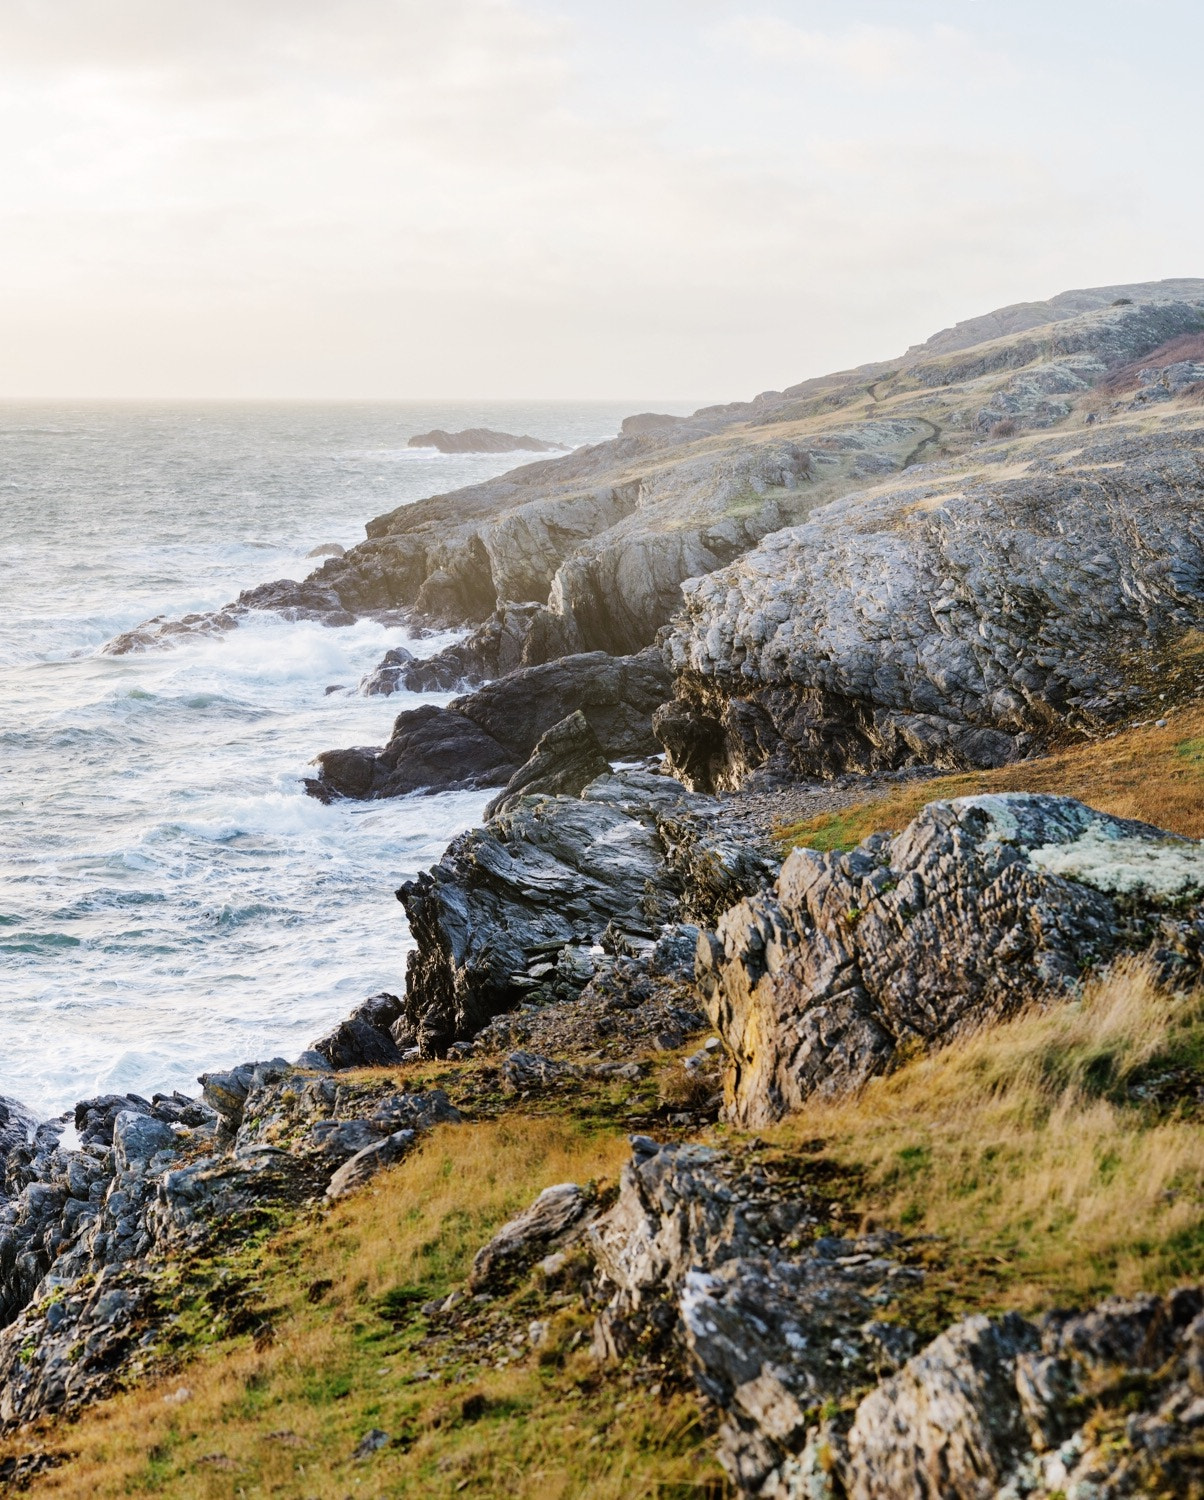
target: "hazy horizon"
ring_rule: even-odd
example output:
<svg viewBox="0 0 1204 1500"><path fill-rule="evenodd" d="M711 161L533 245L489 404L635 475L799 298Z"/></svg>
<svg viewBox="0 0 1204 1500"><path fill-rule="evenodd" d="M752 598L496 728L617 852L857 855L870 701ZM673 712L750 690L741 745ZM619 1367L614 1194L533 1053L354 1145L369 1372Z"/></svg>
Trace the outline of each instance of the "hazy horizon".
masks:
<svg viewBox="0 0 1204 1500"><path fill-rule="evenodd" d="M0 400L725 401L897 354L942 328L997 307L1078 287L1197 275L1204 214L1180 163L1195 128L1197 43L1204 42L1204 14L1191 5L971 0L763 0L617 0L605 8L571 0L351 0L336 9L312 0L61 1L0 8L0 107L9 148L0 169L7 214L0 246L0 326L6 349Z"/></svg>

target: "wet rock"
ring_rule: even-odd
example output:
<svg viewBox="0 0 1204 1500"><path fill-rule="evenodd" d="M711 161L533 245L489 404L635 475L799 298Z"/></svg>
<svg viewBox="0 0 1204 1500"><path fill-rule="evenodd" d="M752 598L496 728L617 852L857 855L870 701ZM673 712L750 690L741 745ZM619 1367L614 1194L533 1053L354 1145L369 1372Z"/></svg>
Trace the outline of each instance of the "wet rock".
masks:
<svg viewBox="0 0 1204 1500"><path fill-rule="evenodd" d="M577 1184L565 1183L544 1189L529 1208L502 1227L488 1244L475 1255L469 1279L469 1291L498 1290L509 1284L522 1270L564 1243L581 1225L592 1205L590 1197Z"/></svg>
<svg viewBox="0 0 1204 1500"><path fill-rule="evenodd" d="M402 1015L402 1001L396 996L383 992L368 999L330 1032L311 1044L311 1048L335 1070L366 1067L389 1066L400 1063L402 1059L391 1030Z"/></svg>
<svg viewBox="0 0 1204 1500"><path fill-rule="evenodd" d="M901 1050L932 1047L1078 984L1084 972L1122 950L1152 948L1165 973L1186 984L1199 973L1204 946L1204 923L1198 902L1204 887L1204 845L1145 825L1100 814L1070 798L1011 793L930 804L896 840L877 834L847 855L797 849L787 858L774 891L743 901L721 917L716 934L699 939L699 983L730 1058L725 1087L729 1117L746 1125L769 1121L816 1093L827 1097L847 1091L890 1068Z"/></svg>
<svg viewBox="0 0 1204 1500"><path fill-rule="evenodd" d="M393 797L421 791L463 790L481 786L504 785L518 767L519 759L463 713L424 704L398 716L389 744L382 750L360 747L324 752L316 758L320 778L306 782L307 791L321 800L343 797L359 799Z"/></svg>
<svg viewBox="0 0 1204 1500"><path fill-rule="evenodd" d="M407 687L406 672L416 662L413 653L404 648L390 648L373 671L362 679L359 686L360 693L366 696L388 695Z"/></svg>
<svg viewBox="0 0 1204 1500"><path fill-rule="evenodd" d="M538 962L552 960L567 980L570 968L576 970L575 990L583 988L598 967L602 934L613 924L641 944L650 946L673 907L676 881L666 869L656 823L657 813L678 803L683 790L669 779L624 773L593 782L579 799L556 797L524 802L455 840L438 864L398 891L418 946L408 960L405 1023L426 1055L441 1052L458 1039L470 1038L493 1016L512 1007L531 987L529 972Z"/></svg>
<svg viewBox="0 0 1204 1500"><path fill-rule="evenodd" d="M579 709L551 728L540 738L527 762L513 775L502 793L488 804L484 814L487 819L513 807L521 796L538 794L576 796L597 777L608 774L612 770L594 732Z"/></svg>

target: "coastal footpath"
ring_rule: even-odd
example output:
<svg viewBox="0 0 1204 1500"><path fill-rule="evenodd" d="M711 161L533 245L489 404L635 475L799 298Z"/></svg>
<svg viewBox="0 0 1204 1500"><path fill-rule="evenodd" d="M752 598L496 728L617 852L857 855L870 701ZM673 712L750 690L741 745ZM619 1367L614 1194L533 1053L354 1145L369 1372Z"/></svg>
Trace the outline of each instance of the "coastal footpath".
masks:
<svg viewBox="0 0 1204 1500"><path fill-rule="evenodd" d="M465 633L438 656L391 651L361 691L459 694L400 713L388 744L321 751L310 790L321 799L406 797L458 786L496 789L484 821L398 892L415 945L396 993L374 996L301 1055L203 1075L199 1096L103 1096L43 1123L7 1100L0 1263L0 1476L37 1494L750 1495L768 1500L1204 1494L1204 477L1204 281L1087 290L973 319L892 360L682 418L632 417L617 439L377 518L364 541L302 581L264 585L215 615L149 622L106 649L164 649L187 633L232 631L253 608L343 624L364 614Z"/></svg>

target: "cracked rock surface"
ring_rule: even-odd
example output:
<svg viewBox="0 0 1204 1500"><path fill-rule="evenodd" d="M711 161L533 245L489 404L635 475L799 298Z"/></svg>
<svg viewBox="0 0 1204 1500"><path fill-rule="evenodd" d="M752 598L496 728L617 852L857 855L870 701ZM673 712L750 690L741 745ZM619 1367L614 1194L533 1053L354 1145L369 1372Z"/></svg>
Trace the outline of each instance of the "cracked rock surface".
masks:
<svg viewBox="0 0 1204 1500"><path fill-rule="evenodd" d="M785 862L774 890L751 896L721 916L716 934L703 934L698 949L699 984L730 1058L725 1088L729 1119L751 1126L777 1118L812 1095L833 1096L856 1088L917 1049L935 1047L964 1032L1014 1015L1027 1004L1071 991L1084 973L1121 951L1151 950L1166 979L1183 984L1198 978L1204 953L1204 844L1096 812L1073 798L1012 792L931 803L895 839L875 834L847 855L795 849Z"/></svg>

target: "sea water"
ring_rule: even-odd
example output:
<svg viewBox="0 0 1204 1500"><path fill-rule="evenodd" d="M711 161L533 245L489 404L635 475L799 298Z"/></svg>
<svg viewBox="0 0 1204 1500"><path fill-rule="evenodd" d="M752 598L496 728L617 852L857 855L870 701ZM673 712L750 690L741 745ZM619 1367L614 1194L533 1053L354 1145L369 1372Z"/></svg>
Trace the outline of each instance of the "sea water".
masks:
<svg viewBox="0 0 1204 1500"><path fill-rule="evenodd" d="M335 629L258 613L233 632L119 657L100 653L106 639L152 616L212 609L266 579L302 576L317 564L305 554L321 543L355 544L368 518L399 505L490 477L526 460L523 455L446 455L405 446L409 436L432 427L488 426L576 445L609 437L636 403L107 405L4 403L0 412L0 1091L48 1115L98 1091L195 1090L198 1071L299 1051L374 991L401 992L410 940L395 888L437 859L452 836L479 819L488 791L323 806L302 790L311 757L328 747L383 743L399 710L451 695L360 697L358 680L393 645L431 655L453 636L410 640L405 631L368 622Z"/></svg>

